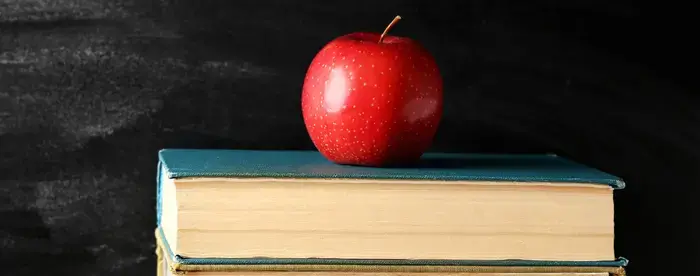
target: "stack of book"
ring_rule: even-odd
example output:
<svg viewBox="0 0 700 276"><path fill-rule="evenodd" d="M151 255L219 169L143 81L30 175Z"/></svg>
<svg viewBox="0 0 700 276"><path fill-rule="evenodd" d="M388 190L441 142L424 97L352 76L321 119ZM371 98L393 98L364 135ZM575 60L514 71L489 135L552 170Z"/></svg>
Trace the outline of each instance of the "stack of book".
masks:
<svg viewBox="0 0 700 276"><path fill-rule="evenodd" d="M616 255L614 248L614 214L613 191L624 188L624 182L617 177L554 155L458 154L426 153L421 162L413 166L376 168L339 165L329 162L316 151L279 151L164 149L159 152L156 242L159 263L157 275L183 275L197 276L250 275L309 276L336 274L340 276L375 275L387 276L400 275L440 276L445 275L588 275L624 275L627 260Z"/></svg>

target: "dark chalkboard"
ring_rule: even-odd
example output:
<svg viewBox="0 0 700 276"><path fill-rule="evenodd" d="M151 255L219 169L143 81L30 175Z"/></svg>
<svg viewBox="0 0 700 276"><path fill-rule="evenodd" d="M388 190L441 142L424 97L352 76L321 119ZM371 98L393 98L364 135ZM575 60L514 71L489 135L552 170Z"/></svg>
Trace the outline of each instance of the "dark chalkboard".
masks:
<svg viewBox="0 0 700 276"><path fill-rule="evenodd" d="M700 102L695 77L692 9L638 1L484 1L400 1L396 0L348 1L81 0L0 0L0 253L3 275L33 275L49 269L81 275L152 275L155 271L153 236L154 225L156 150L167 147L281 149L312 149L300 114L300 93L304 72L317 50L334 37L358 30L381 31L397 13L404 18L391 32L417 39L436 56L445 78L445 116L432 150L455 152L552 152L622 177L629 185L616 196L617 252L631 260L629 270L631 275L699 274L694 262L700 255L697 196L700 179Z"/></svg>

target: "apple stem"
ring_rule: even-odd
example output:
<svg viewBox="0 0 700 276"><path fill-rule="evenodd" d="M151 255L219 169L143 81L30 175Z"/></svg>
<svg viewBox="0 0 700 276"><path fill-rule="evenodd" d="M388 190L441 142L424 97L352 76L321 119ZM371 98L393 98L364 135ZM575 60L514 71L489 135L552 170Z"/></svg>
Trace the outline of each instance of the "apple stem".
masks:
<svg viewBox="0 0 700 276"><path fill-rule="evenodd" d="M382 43L383 40L385 36L388 32L401 18L398 14L389 24L385 29L383 33L381 35L379 39L378 43Z"/></svg>

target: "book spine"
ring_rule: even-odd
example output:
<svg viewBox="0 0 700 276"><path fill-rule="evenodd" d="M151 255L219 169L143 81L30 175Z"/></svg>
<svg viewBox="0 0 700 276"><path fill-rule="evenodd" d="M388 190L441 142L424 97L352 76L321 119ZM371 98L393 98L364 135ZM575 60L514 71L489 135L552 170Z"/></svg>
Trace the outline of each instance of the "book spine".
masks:
<svg viewBox="0 0 700 276"><path fill-rule="evenodd" d="M161 190L162 180L164 169L164 165L162 161L159 161L157 165L156 182L156 216L156 227L160 227L161 223L162 205L162 197Z"/></svg>

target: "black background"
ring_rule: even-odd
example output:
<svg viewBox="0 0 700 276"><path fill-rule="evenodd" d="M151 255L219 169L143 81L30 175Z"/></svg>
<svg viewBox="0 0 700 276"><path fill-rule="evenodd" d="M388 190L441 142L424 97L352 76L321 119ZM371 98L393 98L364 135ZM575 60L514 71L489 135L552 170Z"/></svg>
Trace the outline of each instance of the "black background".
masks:
<svg viewBox="0 0 700 276"><path fill-rule="evenodd" d="M445 82L445 115L432 150L458 152L552 152L625 178L628 188L616 194L617 253L630 259L630 275L670 275L679 271L698 276L697 261L700 256L697 194L700 177L700 100L697 92L693 10L666 2L616 1L511 1L489 0L461 1L367 1L57 0L0 0L0 251L2 275L43 275L47 269L77 275L154 275L153 232L155 225L155 170L157 149L168 147L285 149L312 149L300 115L300 90L305 70L316 51L334 37L353 31L381 31L397 13L404 18L392 32L419 40L438 60Z"/></svg>

